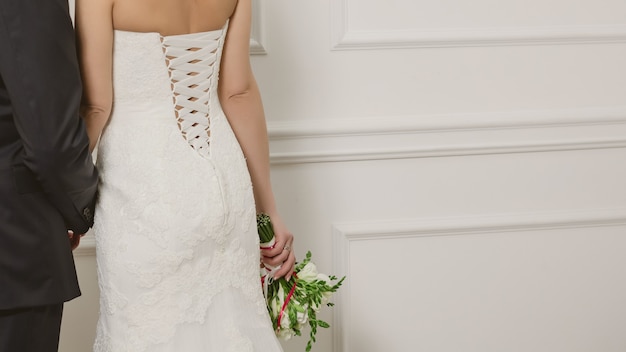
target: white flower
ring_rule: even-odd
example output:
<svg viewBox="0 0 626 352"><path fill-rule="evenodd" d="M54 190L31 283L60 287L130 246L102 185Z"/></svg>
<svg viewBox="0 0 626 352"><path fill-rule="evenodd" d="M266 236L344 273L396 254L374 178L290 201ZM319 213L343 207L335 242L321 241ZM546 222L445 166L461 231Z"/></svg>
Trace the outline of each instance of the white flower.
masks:
<svg viewBox="0 0 626 352"><path fill-rule="evenodd" d="M276 293L276 300L275 304L276 304L275 310L276 314L278 314L284 303L286 298L286 294L281 284L279 287Z"/></svg>
<svg viewBox="0 0 626 352"><path fill-rule="evenodd" d="M300 328L304 326L308 323L308 308L306 304L302 307L304 308L304 312L297 312L297 316L296 314L298 326Z"/></svg>
<svg viewBox="0 0 626 352"><path fill-rule="evenodd" d="M302 280L306 282L312 282L316 280L318 275L317 269L315 265L311 262L308 262L297 274L298 279Z"/></svg>
<svg viewBox="0 0 626 352"><path fill-rule="evenodd" d="M317 280L324 281L327 285L331 286L331 281L328 275L322 273L318 273L318 275L316 277Z"/></svg>
<svg viewBox="0 0 626 352"><path fill-rule="evenodd" d="M322 291L321 294L322 302L320 304L325 305L330 302L330 298L332 297L333 293L334 292L326 291ZM317 276L317 280L319 280L325 282L329 287L333 285L328 275L321 273L320 272Z"/></svg>
<svg viewBox="0 0 626 352"><path fill-rule="evenodd" d="M270 305L271 313L272 317L277 317L279 313L283 303L283 299L280 298L282 297L276 296L270 301Z"/></svg>
<svg viewBox="0 0 626 352"><path fill-rule="evenodd" d="M285 310L282 315L280 324L280 328L281 330L285 329L286 330L290 329L291 325L291 323L287 310Z"/></svg>
<svg viewBox="0 0 626 352"><path fill-rule="evenodd" d="M292 338L295 334L293 330L289 329L282 329L282 328L278 330L276 334L278 338L286 341Z"/></svg>
<svg viewBox="0 0 626 352"><path fill-rule="evenodd" d="M329 291L324 291L326 292L322 292L322 304L325 305L329 303L331 298L333 294L333 292Z"/></svg>

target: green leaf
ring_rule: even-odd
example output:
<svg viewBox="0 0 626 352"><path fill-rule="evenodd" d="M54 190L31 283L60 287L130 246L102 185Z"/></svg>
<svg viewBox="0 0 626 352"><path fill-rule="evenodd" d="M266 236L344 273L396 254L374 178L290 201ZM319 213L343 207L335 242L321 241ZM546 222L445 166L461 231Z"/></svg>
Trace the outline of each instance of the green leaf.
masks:
<svg viewBox="0 0 626 352"><path fill-rule="evenodd" d="M330 326L327 322L320 320L317 321L319 326L323 328L329 328Z"/></svg>

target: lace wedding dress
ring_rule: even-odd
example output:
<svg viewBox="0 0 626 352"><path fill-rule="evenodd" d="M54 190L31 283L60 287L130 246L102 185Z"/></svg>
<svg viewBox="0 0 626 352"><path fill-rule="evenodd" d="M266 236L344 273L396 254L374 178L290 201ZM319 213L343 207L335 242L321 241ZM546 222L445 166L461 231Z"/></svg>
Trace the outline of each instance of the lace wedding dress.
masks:
<svg viewBox="0 0 626 352"><path fill-rule="evenodd" d="M222 48L228 24L221 30L164 37L156 33L115 31L114 50L114 104L112 116L100 141L97 160L101 173L101 184L94 228L100 291L100 313L94 350L116 352L209 352L282 351L271 326L262 295L259 274L259 240L256 231L255 208L250 179L243 154L223 112L216 93Z"/></svg>

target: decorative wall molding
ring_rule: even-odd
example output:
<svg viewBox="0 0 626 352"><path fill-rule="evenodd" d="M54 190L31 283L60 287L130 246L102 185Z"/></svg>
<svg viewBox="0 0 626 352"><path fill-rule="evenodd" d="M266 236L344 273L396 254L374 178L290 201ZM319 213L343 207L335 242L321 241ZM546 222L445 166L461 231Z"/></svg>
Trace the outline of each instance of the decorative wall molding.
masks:
<svg viewBox="0 0 626 352"><path fill-rule="evenodd" d="M570 109L505 111L499 112L483 112L448 114L390 116L367 118L346 118L335 120L308 120L292 122L269 122L268 131L271 139L320 137L325 136L336 136L382 134L388 134L414 132L437 132L467 130L498 129L584 125L621 124L626 122L626 105L615 107L605 107Z"/></svg>
<svg viewBox="0 0 626 352"><path fill-rule="evenodd" d="M262 44L264 37L262 22L262 0L253 0L252 19L252 23L250 43L250 54L258 55L262 55L267 54L266 50L263 44Z"/></svg>
<svg viewBox="0 0 626 352"><path fill-rule="evenodd" d="M285 164L409 158L535 152L626 147L626 107L602 108L476 113L437 115L419 115L354 119L350 118L284 122L269 122L268 127L272 149L271 158L272 164Z"/></svg>
<svg viewBox="0 0 626 352"><path fill-rule="evenodd" d="M95 256L96 252L95 245L95 239L92 231L90 230L81 240L79 247L75 249L73 253L75 257L82 256Z"/></svg>
<svg viewBox="0 0 626 352"><path fill-rule="evenodd" d="M403 238L414 238L438 236L453 236L534 231L561 229L596 228L603 227L626 226L626 208L596 209L557 212L507 214L492 216L451 217L412 219L407 220L342 223L333 224L334 245L333 260L333 272L337 277L345 276L350 277L350 255L351 245L357 241L380 240ZM332 328L333 332L333 351L352 351L346 338L350 333L351 300L349 299L350 283L348 279L336 294Z"/></svg>
<svg viewBox="0 0 626 352"><path fill-rule="evenodd" d="M509 27L476 29L478 28L430 29L401 31L397 30L385 31L357 31L350 28L348 0L337 0L331 2L332 36L332 49L337 50L408 48L439 47L491 46L540 44L569 44L626 42L626 24L606 25L586 25L564 26L534 27Z"/></svg>

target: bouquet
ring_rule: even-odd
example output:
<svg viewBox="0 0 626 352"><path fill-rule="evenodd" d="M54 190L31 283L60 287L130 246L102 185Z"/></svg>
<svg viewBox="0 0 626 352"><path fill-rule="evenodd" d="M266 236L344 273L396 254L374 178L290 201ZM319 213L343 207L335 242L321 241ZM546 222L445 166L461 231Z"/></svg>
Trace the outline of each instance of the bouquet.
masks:
<svg viewBox="0 0 626 352"><path fill-rule="evenodd" d="M301 336L301 331L305 326L310 325L310 337L305 350L310 351L314 342L318 327L327 328L331 325L316 317L322 305L333 306L330 300L331 296L343 283L345 276L337 281L336 277L318 273L315 265L311 260L310 250L303 261L296 264L294 273L288 282L285 278L274 280L273 275L278 268L272 268L262 265L261 270L261 280L267 307L275 332L280 339L287 340L294 336ZM257 226L262 249L272 248L275 243L274 233L270 218L267 214L260 213L257 217Z"/></svg>

